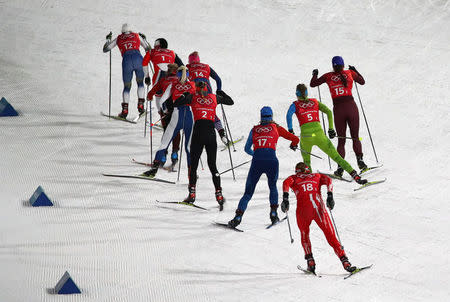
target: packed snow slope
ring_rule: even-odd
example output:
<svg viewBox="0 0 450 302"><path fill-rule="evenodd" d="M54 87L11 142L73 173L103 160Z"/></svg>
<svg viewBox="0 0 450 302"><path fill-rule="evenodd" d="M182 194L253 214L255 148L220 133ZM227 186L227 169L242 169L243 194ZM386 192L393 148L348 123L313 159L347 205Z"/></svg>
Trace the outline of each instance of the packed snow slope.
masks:
<svg viewBox="0 0 450 302"><path fill-rule="evenodd" d="M22 114L17 118L0 118L0 301L405 301L449 301L450 208L448 194L449 141L450 5L448 1L323 1L263 0L129 1L29 1L0 1L0 84L0 93ZM126 21L152 41L162 36L186 63L189 52L198 50L203 61L211 65L222 77L224 90L234 98L235 106L225 108L233 136L247 135L252 126L258 122L260 107L272 105L275 120L286 127L285 114L294 97L297 83L309 83L312 69L318 68L320 75L331 70L331 57L340 55L364 75L367 85L358 86L379 160L385 167L366 175L371 180L387 177L386 183L355 192L356 183L334 182L336 206L333 212L340 236L352 263L359 266L374 264L372 269L343 281L343 268L315 224L311 227L313 249L321 279L303 275L295 266L305 264L295 217L295 203L291 194L291 224L295 242L290 244L286 222L266 231L269 220L268 189L263 176L240 226L245 232L239 233L215 227L211 222L231 220L243 190L249 165L237 168L235 182L229 172L223 176L222 184L227 203L224 212L217 211L209 170L199 170L197 204L211 209L206 211L177 206L157 204L156 200L179 200L187 194L187 169L183 161L180 183L169 185L142 180L105 178L100 173L138 174L146 169L131 162L131 158L150 162L149 137L143 138L144 121L134 125L103 118L99 113L108 110L109 55L101 53L106 34L112 30L115 37ZM118 49L112 51L112 110L119 113L121 98L121 60ZM289 143L280 139L278 153L280 164L280 182L292 172L301 155L288 149ZM82 295L62 297L48 293L67 269L82 290ZM51 208L32 208L26 203L40 184L56 204ZM368 165L377 164L361 112L361 140ZM248 159L241 143L232 154L235 165ZM218 166L221 171L229 167L228 153L218 151ZM313 169L328 171L328 161L313 159ZM133 83L130 116L136 116L136 87ZM320 86L324 104L332 106L328 89ZM353 166L357 164L348 142L346 157ZM176 181L176 174L160 171L158 177ZM162 133L154 131L154 149L158 144ZM309 90L312 97L318 97L317 88ZM313 149L314 153L324 156L320 150Z"/></svg>

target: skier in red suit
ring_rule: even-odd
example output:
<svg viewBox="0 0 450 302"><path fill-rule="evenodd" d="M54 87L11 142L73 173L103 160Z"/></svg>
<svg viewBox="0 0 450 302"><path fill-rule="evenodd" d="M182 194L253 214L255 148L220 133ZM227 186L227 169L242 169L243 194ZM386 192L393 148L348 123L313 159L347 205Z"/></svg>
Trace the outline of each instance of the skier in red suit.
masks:
<svg viewBox="0 0 450 302"><path fill-rule="evenodd" d="M313 76L310 82L310 87L315 87L325 83L328 85L333 102L333 110L335 127L338 135L339 136L337 150L341 157L345 158L345 140L347 125L350 127L350 134L353 141L353 149L356 155L359 168L363 171L368 168L363 159L362 145L359 139L359 114L357 106L352 95L353 80L354 81L364 86L365 81L361 74L358 72L354 66L349 66L349 70L344 70L344 62L343 58L339 56L332 57L333 72L328 72L318 78L318 69L313 69ZM344 169L339 166L334 175L342 177Z"/></svg>
<svg viewBox="0 0 450 302"><path fill-rule="evenodd" d="M286 213L289 209L289 189L293 190L297 199L297 209L296 213L298 226L301 234L301 241L305 254L305 258L307 261L307 270L315 274L315 263L312 252L309 234L310 223L314 220L321 230L323 231L327 241L334 250L335 254L339 257L345 270L351 272L356 269L349 261L343 248L336 236L334 228L322 199L320 189L323 184L327 187L327 205L331 210L334 206L333 189L331 178L325 175L317 173L311 173L310 169L305 163L301 162L296 165L295 170L296 174L290 176L283 181L283 201L281 205L281 210Z"/></svg>

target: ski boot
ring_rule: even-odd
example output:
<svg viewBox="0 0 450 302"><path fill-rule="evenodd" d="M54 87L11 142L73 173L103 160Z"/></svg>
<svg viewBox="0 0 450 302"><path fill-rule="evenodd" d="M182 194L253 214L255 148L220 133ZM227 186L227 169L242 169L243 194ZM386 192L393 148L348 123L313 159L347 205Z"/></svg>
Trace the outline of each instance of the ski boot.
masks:
<svg viewBox="0 0 450 302"><path fill-rule="evenodd" d="M358 166L361 171L361 173L366 171L365 170L368 168L367 166L364 162L363 160L363 156L362 154L360 155L355 156L357 157L357 162Z"/></svg>
<svg viewBox="0 0 450 302"><path fill-rule="evenodd" d="M236 228L241 222L244 212L238 209L235 213L236 213L234 218L228 222L228 226L232 228Z"/></svg>
<svg viewBox="0 0 450 302"><path fill-rule="evenodd" d="M219 210L222 211L223 209L223 205L225 201L225 200L222 194L222 189L220 188L218 188L215 193L216 201L218 202L219 206Z"/></svg>
<svg viewBox="0 0 450 302"><path fill-rule="evenodd" d="M120 118L126 119L126 118L128 114L128 103L123 103L121 104L122 106L122 112L117 116Z"/></svg>
<svg viewBox="0 0 450 302"><path fill-rule="evenodd" d="M307 262L307 270L313 274L315 274L315 261L312 254L308 254L304 256Z"/></svg>
<svg viewBox="0 0 450 302"><path fill-rule="evenodd" d="M356 267L351 265L351 264L348 259L346 255L345 255L341 257L340 258L341 262L343 266L346 271L351 273L352 272L356 270Z"/></svg>
<svg viewBox="0 0 450 302"><path fill-rule="evenodd" d="M138 103L137 108L140 116L141 115L145 113L144 104L144 100L145 99L141 98L139 100L138 98Z"/></svg>
<svg viewBox="0 0 450 302"><path fill-rule="evenodd" d="M182 201L186 203L191 203L191 204L195 202L196 195L195 192L195 186L189 186L189 193L187 198Z"/></svg>
<svg viewBox="0 0 450 302"><path fill-rule="evenodd" d="M171 158L172 166L175 166L178 161L178 155L177 151L173 151L171 155Z"/></svg>
<svg viewBox="0 0 450 302"><path fill-rule="evenodd" d="M366 179L362 179L357 173L354 169L350 174L352 177L358 184L363 185L367 183L367 180Z"/></svg>
<svg viewBox="0 0 450 302"><path fill-rule="evenodd" d="M337 170L335 172L334 170L334 175L338 177L342 178L344 170L341 166L338 166Z"/></svg>
<svg viewBox="0 0 450 302"><path fill-rule="evenodd" d="M278 215L277 216L277 211L278 205L271 205L270 217L272 224L274 224L280 221Z"/></svg>
<svg viewBox="0 0 450 302"><path fill-rule="evenodd" d="M155 160L152 165L152 167L151 169L147 171L140 175L143 176L151 178L154 178L157 172L160 165L160 162Z"/></svg>

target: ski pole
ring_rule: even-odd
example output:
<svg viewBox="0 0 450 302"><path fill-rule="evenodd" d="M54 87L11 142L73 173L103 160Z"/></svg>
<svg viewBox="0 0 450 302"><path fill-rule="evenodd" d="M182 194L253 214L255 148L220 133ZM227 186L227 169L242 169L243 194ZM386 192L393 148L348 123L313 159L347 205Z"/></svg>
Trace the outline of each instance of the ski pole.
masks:
<svg viewBox="0 0 450 302"><path fill-rule="evenodd" d="M249 160L236 166L234 166L234 170L235 169L248 163L252 161L253 160ZM228 169L224 171L219 173L219 175L221 175L232 170L231 168L229 169Z"/></svg>
<svg viewBox="0 0 450 302"><path fill-rule="evenodd" d="M290 224L288 214L288 212L286 212L286 218L289 231L290 238L291 244L294 242L294 238L293 240Z"/></svg>
<svg viewBox="0 0 450 302"><path fill-rule="evenodd" d="M324 113L322 112L321 111L322 115L322 118L324 133L326 137L326 129L325 124ZM322 103L321 98L320 88L318 85L317 89L318 88L319 99L320 103ZM328 157L329 167L331 171L331 163L329 155Z"/></svg>
<svg viewBox="0 0 450 302"><path fill-rule="evenodd" d="M331 219L332 217L332 222L338 238L340 245L341 245L341 249L345 248L344 247L342 244L338 231L336 227L336 226L332 212L331 208L329 211L330 213Z"/></svg>
<svg viewBox="0 0 450 302"><path fill-rule="evenodd" d="M371 134L368 123L364 110L360 96L358 88L358 86L355 81L355 85L358 97L363 114L366 125L368 132L371 143L374 153L376 160L377 164L378 162L378 160L376 152L374 146Z"/></svg>
<svg viewBox="0 0 450 302"><path fill-rule="evenodd" d="M112 58L111 49L109 52L109 120L111 117L111 95L112 71L111 64L112 66ZM110 35L112 35L112 31L110 31Z"/></svg>
<svg viewBox="0 0 450 302"><path fill-rule="evenodd" d="M231 142L233 142L233 140L231 136L231 131L230 131L228 123L226 117L224 109L223 104L221 104L222 111L225 122L225 125L228 130L228 131L230 135ZM234 169L232 160L231 151L229 147L228 146L228 151L230 160L231 168L233 176L233 180L235 181L236 180L235 177ZM233 143L234 152L235 150L236 152L234 145Z"/></svg>
<svg viewBox="0 0 450 302"><path fill-rule="evenodd" d="M316 155L304 150L301 148L297 147L297 149L304 153L306 153L317 158L322 159L324 158L321 157Z"/></svg>
<svg viewBox="0 0 450 302"><path fill-rule="evenodd" d="M149 114L150 130L150 146L151 158L153 158L153 141L152 143L153 131L152 114L152 106L150 102L151 101L147 101L148 106L149 110ZM146 112L146 118L147 116L148 112ZM148 88L148 85L147 86Z"/></svg>
<svg viewBox="0 0 450 302"><path fill-rule="evenodd" d="M202 161L201 156L199 159L201 166L202 170L204 170L203 162Z"/></svg>

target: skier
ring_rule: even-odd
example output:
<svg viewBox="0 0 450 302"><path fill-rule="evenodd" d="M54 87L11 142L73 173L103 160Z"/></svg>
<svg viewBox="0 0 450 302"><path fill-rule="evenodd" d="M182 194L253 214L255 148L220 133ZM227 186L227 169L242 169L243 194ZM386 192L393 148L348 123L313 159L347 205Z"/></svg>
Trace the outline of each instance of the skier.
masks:
<svg viewBox="0 0 450 302"><path fill-rule="evenodd" d="M265 106L260 111L261 120L259 125L254 126L250 132L245 147L245 152L253 156L251 166L248 175L245 188L245 192L239 203L235 217L227 223L230 227L234 228L240 224L248 203L253 194L260 177L263 173L267 175L270 192L269 198L270 202L270 219L273 224L279 221L277 213L278 203L278 192L276 184L278 178L279 164L276 155L276 147L279 136L291 141L290 148L295 150L299 142L299 138L292 134L282 127L275 123L272 119L273 115L271 107ZM253 144L253 151L251 148Z"/></svg>
<svg viewBox="0 0 450 302"><path fill-rule="evenodd" d="M318 74L318 70L314 68L312 78L310 82L310 87L315 87L325 83L328 85L333 102L333 111L335 119L335 125L338 137L339 135L337 150L341 157L345 158L345 140L347 125L350 127L350 133L353 143L353 149L356 155L358 167L363 171L368 168L363 159L362 145L359 139L359 114L357 106L352 95L353 80L364 86L365 81L361 74L358 72L354 66L349 66L349 70L344 70L344 62L343 58L339 56L332 57L332 64L334 72L330 72L326 73L317 79ZM345 168L339 165L334 174L341 177Z"/></svg>
<svg viewBox="0 0 450 302"><path fill-rule="evenodd" d="M167 75L164 77L159 79L154 85L147 95L147 100L151 101L158 91L162 96L161 92L166 91L167 87L171 84L175 84L178 80L177 71L179 66L175 63L171 64L168 64L167 71ZM175 166L178 160L178 154L180 143L181 136L178 131L175 137L172 142L172 152L171 156L172 166ZM161 123L165 132L172 116L173 108L164 113L161 109Z"/></svg>
<svg viewBox="0 0 450 302"><path fill-rule="evenodd" d="M185 144L187 164L188 168L190 168L190 146L193 123L193 115L190 106L185 105L174 108L170 122L165 131L161 140L161 144L156 153L151 169L143 173L142 175L150 178L154 178L160 166L162 167L166 161L166 155L168 146L182 128L185 136ZM173 100L177 99L182 95L195 94L195 85L193 82L187 81L186 68L185 66L179 66L178 80L174 83L169 84L164 93L163 98L166 95L170 95L165 104L173 107ZM165 109L166 111L172 108Z"/></svg>
<svg viewBox="0 0 450 302"><path fill-rule="evenodd" d="M323 231L327 241L341 261L345 271L352 272L357 268L352 266L347 257L342 245L336 237L335 231L321 196L320 187L325 184L327 188L327 206L331 211L335 204L332 191L333 189L332 181L328 176L317 173L311 173L309 166L300 161L295 168L295 174L290 176L283 181L283 200L281 205L281 209L285 214L289 209L289 188L296 194L297 202L297 211L296 209L297 222L301 235L301 240L307 263L307 270L315 274L315 262L313 257L309 235L310 224L314 220L321 230Z"/></svg>
<svg viewBox="0 0 450 302"><path fill-rule="evenodd" d="M216 167L217 145L215 131L214 121L216 114L216 107L218 103L229 105L233 105L234 103L231 98L227 98L209 93L205 82L201 81L196 83L196 91L194 95L182 94L174 103L175 108L181 105L190 104L193 112L194 120L194 124L190 148L191 156L191 164L189 174L189 196L183 201L190 203L195 202L196 194L197 170L200 157L204 148L206 149L208 165L210 170L215 188L215 195L221 209L225 200L223 199L220 176Z"/></svg>
<svg viewBox="0 0 450 302"><path fill-rule="evenodd" d="M153 49L147 51L145 55L142 63L145 76L145 81L146 85L150 85L153 81L154 85L162 78L165 77L167 70L168 65L175 63L179 66L183 66L184 65L182 61L174 51L167 48L169 43L163 38L159 38L155 40ZM156 106L161 116L162 116L161 105L163 102L159 100L163 91L157 91L155 101L156 99ZM154 72L153 77L151 82L150 78L148 65L151 61L153 64Z"/></svg>
<svg viewBox="0 0 450 302"><path fill-rule="evenodd" d="M142 64L143 58L139 50L141 45L146 51L150 48L149 44L137 33L132 32L130 26L126 23L122 25L121 34L115 39L111 41L112 33L109 33L106 37L107 41L102 49L105 54L117 45L123 57L122 62L122 76L124 84L123 94L122 109L121 113L117 116L124 119L128 116L128 105L130 96L131 83L134 71L136 75L136 80L138 87L137 93L138 95L138 110L140 114L144 114L144 103L145 91L143 83L144 75Z"/></svg>
<svg viewBox="0 0 450 302"><path fill-rule="evenodd" d="M320 124L319 111L323 112L327 115L329 127L328 134L331 139L335 137L336 133L333 127L333 117L331 111L323 104L312 98L308 98L308 91L306 85L302 84L297 84L296 91L297 101L293 102L289 108L286 116L287 124L289 132L294 133L292 125L292 115L295 113L300 124L301 134L300 146L302 150L302 156L305 163L309 166L311 166L310 153L313 146L316 145L336 162L348 172L358 184L363 184L367 183L367 180L361 178L353 167L341 157L331 142L324 133Z"/></svg>
<svg viewBox="0 0 450 302"><path fill-rule="evenodd" d="M221 79L217 73L207 64L200 62L200 58L198 52L194 50L189 56L189 64L186 65L189 71L189 77L191 81L197 82L201 81L207 83L207 92L212 94L212 89L211 84L209 78L211 77L215 80L217 89L216 90L216 94L222 96L226 98L227 96L222 90L222 84ZM230 142L227 137L224 129L220 119L216 116L214 122L215 122L215 126L223 143L228 146Z"/></svg>

